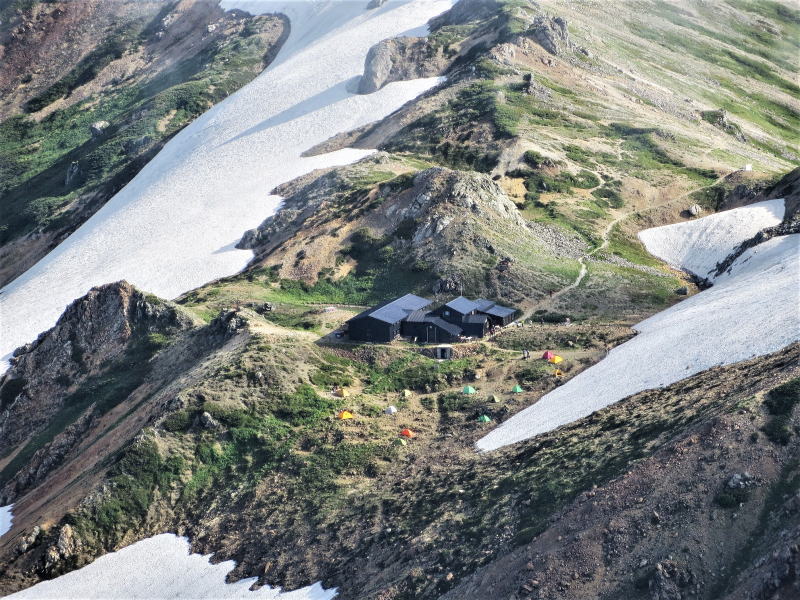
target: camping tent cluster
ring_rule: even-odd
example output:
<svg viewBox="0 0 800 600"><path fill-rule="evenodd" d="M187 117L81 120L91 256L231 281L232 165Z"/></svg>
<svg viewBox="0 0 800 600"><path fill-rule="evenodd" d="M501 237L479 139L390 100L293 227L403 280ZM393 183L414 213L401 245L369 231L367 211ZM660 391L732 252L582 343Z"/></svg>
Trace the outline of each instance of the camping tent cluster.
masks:
<svg viewBox="0 0 800 600"><path fill-rule="evenodd" d="M484 337L491 327L509 325L513 320L517 310L501 306L487 299L470 300L461 296L431 311L431 301L412 294L406 295L371 308L350 319L347 323L347 329L350 340L370 342L388 342L399 336L408 337L423 343L444 343L456 341L462 337Z"/></svg>
<svg viewBox="0 0 800 600"><path fill-rule="evenodd" d="M551 351L547 350L542 354L542 359L545 360L554 365L558 365L564 361L563 357L557 355ZM556 368L553 374L556 379L560 382L564 374L564 373L560 368Z"/></svg>

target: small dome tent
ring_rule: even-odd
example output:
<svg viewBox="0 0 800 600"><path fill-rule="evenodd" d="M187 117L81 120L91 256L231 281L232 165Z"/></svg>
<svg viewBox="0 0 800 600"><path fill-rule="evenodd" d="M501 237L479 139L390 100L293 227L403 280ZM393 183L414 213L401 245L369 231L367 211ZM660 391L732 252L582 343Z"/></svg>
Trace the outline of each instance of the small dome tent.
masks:
<svg viewBox="0 0 800 600"><path fill-rule="evenodd" d="M483 414L478 417L477 421L480 423L490 423L492 419L487 415Z"/></svg>
<svg viewBox="0 0 800 600"><path fill-rule="evenodd" d="M396 414L399 410L393 405L389 405L384 411L384 413L388 415L392 415Z"/></svg>
<svg viewBox="0 0 800 600"><path fill-rule="evenodd" d="M542 359L546 360L550 360L556 355L551 351L548 350L543 353L542 358Z"/></svg>
<svg viewBox="0 0 800 600"><path fill-rule="evenodd" d="M554 355L547 361L553 364L557 364L562 363L564 359L560 356L556 355Z"/></svg>
<svg viewBox="0 0 800 600"><path fill-rule="evenodd" d="M517 384L517 386L516 384L512 390L512 393L519 393L523 392L523 390L521 386Z"/></svg>
<svg viewBox="0 0 800 600"><path fill-rule="evenodd" d="M406 428L401 431L400 435L406 438L413 438L415 434L410 430L410 429Z"/></svg>
<svg viewBox="0 0 800 600"><path fill-rule="evenodd" d="M468 385L464 387L462 391L464 394L471 395L476 393L476 389L473 387Z"/></svg>
<svg viewBox="0 0 800 600"><path fill-rule="evenodd" d="M345 420L354 419L354 415L349 411L345 410L341 410L337 415L337 419L341 420Z"/></svg>

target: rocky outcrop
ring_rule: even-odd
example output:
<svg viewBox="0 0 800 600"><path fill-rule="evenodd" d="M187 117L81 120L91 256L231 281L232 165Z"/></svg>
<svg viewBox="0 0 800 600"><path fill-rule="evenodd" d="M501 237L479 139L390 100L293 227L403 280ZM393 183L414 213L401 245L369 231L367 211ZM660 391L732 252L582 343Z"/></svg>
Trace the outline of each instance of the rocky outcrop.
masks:
<svg viewBox="0 0 800 600"><path fill-rule="evenodd" d="M441 235L448 226L460 220L459 215L467 214L479 220L503 218L523 229L527 227L515 205L500 187L489 176L473 172L464 172L436 167L420 172L414 179L413 198L399 215L402 220L412 219L418 223L411 239L413 249L419 249Z"/></svg>
<svg viewBox="0 0 800 600"><path fill-rule="evenodd" d="M419 37L408 37L406 38L394 38L381 41L370 48L365 61L364 73L359 82L358 92L362 94L373 93L388 83L395 81L400 81L441 75L453 60L445 55L442 47L435 47L429 43L427 38Z"/></svg>
<svg viewBox="0 0 800 600"><path fill-rule="evenodd" d="M68 306L53 328L43 333L33 342L17 349L12 360L12 366L0 383L0 452L12 447L33 433L41 429L58 410L69 393L91 376L101 371L104 366L122 355L133 341L153 333L167 334L191 325L191 320L175 307L154 297L147 297L128 283L123 281L94 288Z"/></svg>
<svg viewBox="0 0 800 600"><path fill-rule="evenodd" d="M726 110L722 109L705 111L700 113L701 118L715 127L734 137L741 142L747 142L747 138L742 131L739 125L731 121Z"/></svg>
<svg viewBox="0 0 800 600"><path fill-rule="evenodd" d="M553 17L542 15L538 15L534 19L529 28L525 31L524 35L537 43L549 53L557 56L561 55L564 51L572 47L569 35L567 21L561 17Z"/></svg>

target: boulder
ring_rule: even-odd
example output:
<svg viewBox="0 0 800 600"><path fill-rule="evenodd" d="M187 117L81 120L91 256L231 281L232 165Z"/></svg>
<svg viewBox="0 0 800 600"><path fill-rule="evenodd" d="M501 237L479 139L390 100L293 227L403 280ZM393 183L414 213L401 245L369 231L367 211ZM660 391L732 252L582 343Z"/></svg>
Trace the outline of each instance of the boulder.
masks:
<svg viewBox="0 0 800 600"><path fill-rule="evenodd" d="M435 48L430 45L427 38L415 37L384 39L370 48L365 61L364 73L358 84L358 92L362 94L373 93L388 83L395 81L400 81L440 75L446 70L452 60L445 57L441 48Z"/></svg>
<svg viewBox="0 0 800 600"><path fill-rule="evenodd" d="M213 417L210 413L204 411L200 417L200 422L202 426L206 429L216 429L220 427L220 424Z"/></svg>
<svg viewBox="0 0 800 600"><path fill-rule="evenodd" d="M102 120L92 123L90 126L90 131L93 137L97 137L101 136L104 132L110 125L109 121Z"/></svg>

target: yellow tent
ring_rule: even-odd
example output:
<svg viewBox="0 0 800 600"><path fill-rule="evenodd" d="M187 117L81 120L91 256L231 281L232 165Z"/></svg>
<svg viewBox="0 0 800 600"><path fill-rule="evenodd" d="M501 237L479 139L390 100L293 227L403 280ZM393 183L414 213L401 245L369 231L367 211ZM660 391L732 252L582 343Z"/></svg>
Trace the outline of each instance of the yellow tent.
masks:
<svg viewBox="0 0 800 600"><path fill-rule="evenodd" d="M402 389L401 396L404 398L409 398L412 396L412 392L410 390L406 389L404 389L403 391Z"/></svg>
<svg viewBox="0 0 800 600"><path fill-rule="evenodd" d="M338 413L337 418L340 420L344 420L353 419L354 415L350 412L346 410L343 410Z"/></svg>
<svg viewBox="0 0 800 600"><path fill-rule="evenodd" d="M547 361L553 364L558 364L564 361L562 357L558 355L555 355Z"/></svg>
<svg viewBox="0 0 800 600"><path fill-rule="evenodd" d="M557 377L561 377L563 376L563 372L559 369L555 369L557 370L553 374Z"/></svg>
<svg viewBox="0 0 800 600"><path fill-rule="evenodd" d="M347 397L350 395L347 389L343 388L337 388L334 393L336 396L342 398Z"/></svg>

